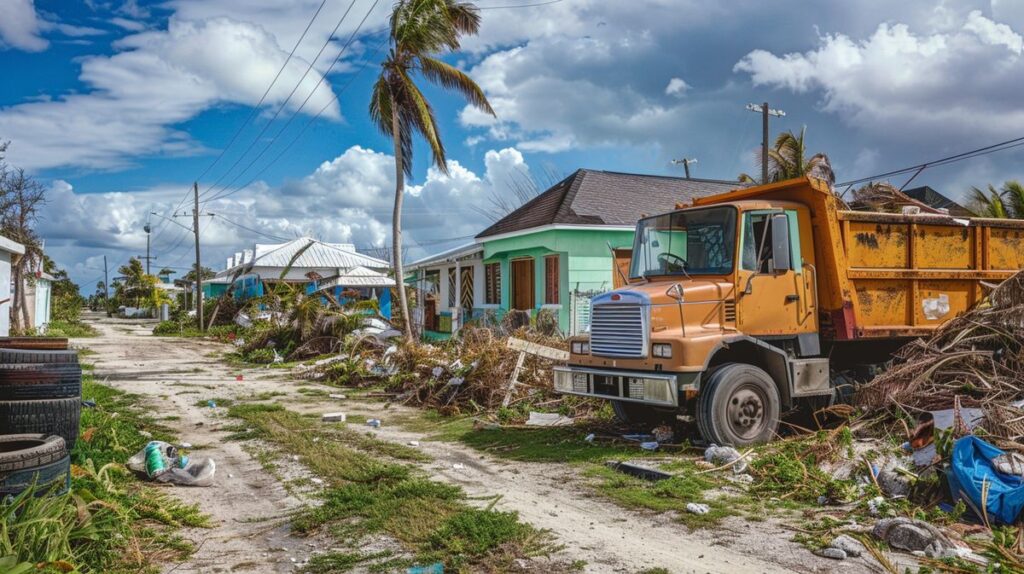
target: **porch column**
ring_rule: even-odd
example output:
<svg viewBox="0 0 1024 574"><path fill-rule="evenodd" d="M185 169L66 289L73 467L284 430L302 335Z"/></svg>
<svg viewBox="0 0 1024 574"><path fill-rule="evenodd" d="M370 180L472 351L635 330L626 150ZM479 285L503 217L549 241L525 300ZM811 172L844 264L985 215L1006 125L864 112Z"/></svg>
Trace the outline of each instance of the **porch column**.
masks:
<svg viewBox="0 0 1024 574"><path fill-rule="evenodd" d="M453 333L457 331L462 325L461 293L461 261L456 258L455 294L454 298L456 311L453 312Z"/></svg>

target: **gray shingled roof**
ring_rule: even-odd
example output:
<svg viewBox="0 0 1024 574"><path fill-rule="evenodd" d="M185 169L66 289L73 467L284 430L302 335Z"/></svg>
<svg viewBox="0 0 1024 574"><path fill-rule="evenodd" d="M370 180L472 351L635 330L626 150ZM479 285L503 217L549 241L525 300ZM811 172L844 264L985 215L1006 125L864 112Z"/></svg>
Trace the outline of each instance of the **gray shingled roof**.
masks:
<svg viewBox="0 0 1024 574"><path fill-rule="evenodd" d="M745 185L734 181L691 179L665 176L634 174L584 169L580 169L481 232L477 237L481 238L553 224L634 225L641 217L671 211L679 201L686 203L695 198L730 191Z"/></svg>
<svg viewBox="0 0 1024 574"><path fill-rule="evenodd" d="M922 202L934 208L942 208L947 209L950 215L961 217L974 217L977 215L968 209L928 186L923 186L904 190L903 193L914 199Z"/></svg>

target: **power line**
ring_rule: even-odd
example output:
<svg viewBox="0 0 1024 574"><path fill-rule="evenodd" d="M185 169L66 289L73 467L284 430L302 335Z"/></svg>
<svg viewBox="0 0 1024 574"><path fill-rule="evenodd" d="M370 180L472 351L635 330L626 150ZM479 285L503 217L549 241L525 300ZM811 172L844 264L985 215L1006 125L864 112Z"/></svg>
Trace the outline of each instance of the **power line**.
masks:
<svg viewBox="0 0 1024 574"><path fill-rule="evenodd" d="M837 186L850 186L878 179L885 178L953 163L1017 147L1024 146L1024 136L1013 139L935 160L895 170L883 173L839 183Z"/></svg>
<svg viewBox="0 0 1024 574"><path fill-rule="evenodd" d="M306 36L328 0L322 0L322 1L293 47L291 51L270 84L245 120L237 129L230 140L217 157L198 177L194 178L197 181L202 179L224 156L227 150L232 146L246 126L251 122L258 112L261 106L295 54L299 46Z"/></svg>
<svg viewBox="0 0 1024 574"><path fill-rule="evenodd" d="M498 6L482 7L478 6L477 9L480 10L509 9L536 7L545 6L559 3L564 0L548 0L550 1L527 4L513 5Z"/></svg>
<svg viewBox="0 0 1024 574"><path fill-rule="evenodd" d="M207 202L225 196L221 194L254 165L273 145L277 140L287 129L316 92L351 44L380 0L375 0L356 28L351 34L334 60L306 98L285 124L272 138L258 155L230 181L222 187L221 191L206 199ZM314 119L320 115L326 107L315 115ZM335 94L334 101L340 102Z"/></svg>
<svg viewBox="0 0 1024 574"><path fill-rule="evenodd" d="M315 56L311 59L308 67L293 89L256 136L228 169L200 195L205 195L227 177L256 144L270 126L274 122L290 101L323 53L354 6L357 0L352 0L330 35ZM337 57L329 69L323 74L308 96L307 101L318 90L324 79L337 62ZM247 170L248 166L234 178L236 179ZM344 47L339 53L338 58L344 51Z"/></svg>
<svg viewBox="0 0 1024 574"><path fill-rule="evenodd" d="M288 56L263 94L243 123L239 126L226 146L224 146L218 155L203 171L194 181L200 180L221 160L237 139L244 129L256 115L272 89L281 76L309 31L325 5L327 0L323 0L320 4L292 49ZM188 197L188 192L192 190L190 185L172 212L176 213L184 204ZM166 226L166 222L160 222L155 234L151 240L156 241Z"/></svg>
<svg viewBox="0 0 1024 574"><path fill-rule="evenodd" d="M213 215L237 227L267 238L286 242L291 240L283 237L276 236L248 227L219 214L215 214Z"/></svg>
<svg viewBox="0 0 1024 574"><path fill-rule="evenodd" d="M207 199L206 202L212 201L230 196L246 188L253 183L268 169L279 161L298 141L310 126L333 102L329 102L319 110L316 114L309 118L293 139L269 162L264 165L251 179L244 184L226 193L223 190L214 196ZM352 84L355 80L366 68L369 64L380 52L389 39L386 36L378 45L371 56L365 60L359 70L349 78L349 81L338 91L338 95L344 93ZM285 130L283 128L278 135ZM269 146L264 150L269 149Z"/></svg>

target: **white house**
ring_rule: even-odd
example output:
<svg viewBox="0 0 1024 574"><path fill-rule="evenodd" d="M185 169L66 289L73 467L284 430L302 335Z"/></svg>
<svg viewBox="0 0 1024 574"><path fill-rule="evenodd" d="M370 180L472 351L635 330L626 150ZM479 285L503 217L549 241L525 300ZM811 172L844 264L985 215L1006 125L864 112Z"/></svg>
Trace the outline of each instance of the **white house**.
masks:
<svg viewBox="0 0 1024 574"><path fill-rule="evenodd" d="M495 279L485 275L483 259L484 245L476 243L455 248L415 262L406 268L406 272L412 275L418 295L418 307L415 312L417 322L425 332L453 333L477 314L500 308L499 301L493 300L494 284L489 297L487 281Z"/></svg>
<svg viewBox="0 0 1024 574"><path fill-rule="evenodd" d="M12 295L12 263L16 263L25 252L24 246L0 235L0 336L9 336Z"/></svg>
<svg viewBox="0 0 1024 574"><path fill-rule="evenodd" d="M388 271L391 265L386 261L357 252L353 244L326 243L309 237L303 237L281 244L255 244L253 249L239 252L227 259L225 270L218 273L217 278L230 278L242 270L246 275L255 274L264 282L280 282L284 273L283 281L294 283L309 282L311 273L325 278L344 275L347 271L357 267L361 267L376 271Z"/></svg>

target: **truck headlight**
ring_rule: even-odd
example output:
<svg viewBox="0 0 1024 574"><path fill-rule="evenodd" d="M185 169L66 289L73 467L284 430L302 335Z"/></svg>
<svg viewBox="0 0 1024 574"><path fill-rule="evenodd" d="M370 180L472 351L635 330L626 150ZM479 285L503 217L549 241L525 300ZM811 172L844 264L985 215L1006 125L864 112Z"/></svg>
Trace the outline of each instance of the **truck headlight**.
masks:
<svg viewBox="0 0 1024 574"><path fill-rule="evenodd" d="M583 341L574 341L571 345L571 350L572 354L586 355L590 353L590 347L589 342Z"/></svg>
<svg viewBox="0 0 1024 574"><path fill-rule="evenodd" d="M664 358L668 359L672 357L672 348L671 344L661 343L655 343L652 347L652 355L657 358Z"/></svg>

